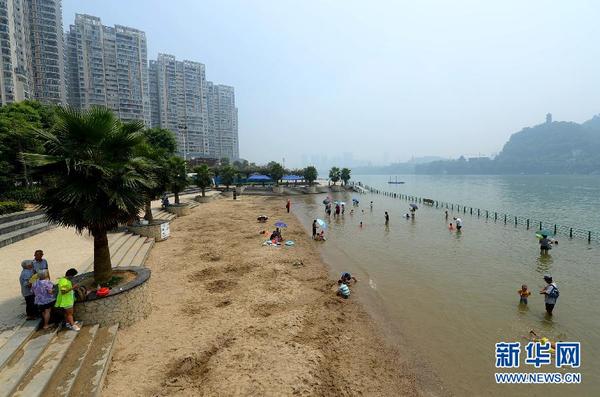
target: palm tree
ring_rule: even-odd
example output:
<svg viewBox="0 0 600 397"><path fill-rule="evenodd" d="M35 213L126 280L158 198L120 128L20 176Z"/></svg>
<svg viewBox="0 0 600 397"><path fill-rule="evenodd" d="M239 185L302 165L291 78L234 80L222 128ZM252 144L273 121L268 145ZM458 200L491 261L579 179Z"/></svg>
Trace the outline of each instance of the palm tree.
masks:
<svg viewBox="0 0 600 397"><path fill-rule="evenodd" d="M199 187L201 188L202 193L202 197L205 197L205 188L212 186L212 172L210 168L209 168L207 164L203 164L193 169L196 174L193 178L193 182Z"/></svg>
<svg viewBox="0 0 600 397"><path fill-rule="evenodd" d="M351 170L348 168L342 168L340 172L340 178L343 182L344 186L346 186L351 178Z"/></svg>
<svg viewBox="0 0 600 397"><path fill-rule="evenodd" d="M180 157L176 156L171 156L168 161L169 167L170 185L170 189L174 195L175 204L180 204L180 199L179 194L188 186L190 182L186 172L187 165L185 160Z"/></svg>
<svg viewBox="0 0 600 397"><path fill-rule="evenodd" d="M229 191L229 188L231 184L233 184L237 173L236 169L232 166L228 164L220 168L221 183L225 185L226 187L226 191Z"/></svg>
<svg viewBox="0 0 600 397"><path fill-rule="evenodd" d="M331 168L329 172L329 177L330 179L334 184L335 187L336 182L340 180L341 172L339 168L334 166L334 167Z"/></svg>
<svg viewBox="0 0 600 397"><path fill-rule="evenodd" d="M44 142L47 154L25 153L24 160L46 176L49 183L41 201L41 205L50 221L56 224L75 228L80 233L86 230L94 237L94 278L97 283L106 283L112 276L112 269L107 232L136 218L144 204L144 196L139 192L153 183L144 172L147 168L146 160L135 156L136 149L142 140L143 123L137 122L122 124L109 109L99 107L84 111L60 107L57 110L57 122L53 131L35 130Z"/></svg>

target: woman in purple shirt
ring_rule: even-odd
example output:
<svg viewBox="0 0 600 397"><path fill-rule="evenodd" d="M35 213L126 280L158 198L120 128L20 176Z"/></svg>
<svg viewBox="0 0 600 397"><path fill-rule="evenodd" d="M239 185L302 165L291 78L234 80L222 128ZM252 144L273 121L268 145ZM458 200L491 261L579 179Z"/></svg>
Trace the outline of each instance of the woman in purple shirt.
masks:
<svg viewBox="0 0 600 397"><path fill-rule="evenodd" d="M32 290L35 296L35 303L37 306L39 311L42 315L44 322L43 329L47 329L49 326L49 322L52 308L55 302L55 297L53 289L54 287L53 283L48 278L48 270L40 270L38 273L38 279L32 286Z"/></svg>

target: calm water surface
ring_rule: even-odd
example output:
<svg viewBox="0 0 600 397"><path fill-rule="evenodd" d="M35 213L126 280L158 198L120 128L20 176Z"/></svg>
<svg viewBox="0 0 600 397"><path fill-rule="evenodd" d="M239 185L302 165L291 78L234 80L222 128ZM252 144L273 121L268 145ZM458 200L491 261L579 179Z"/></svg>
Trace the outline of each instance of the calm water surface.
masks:
<svg viewBox="0 0 600 397"><path fill-rule="evenodd" d="M576 396L600 395L600 311L598 307L600 276L599 244L563 238L549 256L541 257L533 232L463 214L464 226L462 233L449 232L442 210L422 206L413 221L400 218L408 209L408 202L377 195L354 195L347 193L334 193L333 197L350 203L353 195L361 199L361 205L353 216L347 213L338 219L331 218L327 243L318 243L324 257L335 272L346 270L356 273L360 281L354 292L368 301L367 305L385 314L385 321L399 333L403 345L428 364L447 388L455 395ZM500 341L527 341L523 338L531 329L553 340L580 341L582 345L582 385L496 385L494 381L494 344ZM416 194L443 200L441 183L453 188L457 203L502 210L502 205L520 215L529 215L529 210L539 208L536 197L545 198L529 192L532 202L519 206L520 198L506 186L532 187L528 182L486 181L482 176L471 186L467 180L448 182L435 181L430 192L426 190L433 177L411 176L415 186L408 183L400 187L406 194ZM322 201L326 195L296 197L293 209L308 230L314 217L325 218ZM542 296L537 293L545 284L541 275L551 273L560 288L561 294L552 319L545 317ZM599 196L593 197L578 196L581 208L564 207L564 198L550 204L574 216L599 207L592 204ZM519 308L517 291L524 282L532 292L528 308ZM593 227L598 220L590 215L580 219ZM389 228L384 225L384 213L387 209L391 217ZM579 190L598 192L599 186L586 186ZM372 199L375 206L371 213L368 204ZM374 182L363 179L365 183L375 186ZM362 219L365 226L361 229L358 225ZM551 367L544 371L557 370Z"/></svg>

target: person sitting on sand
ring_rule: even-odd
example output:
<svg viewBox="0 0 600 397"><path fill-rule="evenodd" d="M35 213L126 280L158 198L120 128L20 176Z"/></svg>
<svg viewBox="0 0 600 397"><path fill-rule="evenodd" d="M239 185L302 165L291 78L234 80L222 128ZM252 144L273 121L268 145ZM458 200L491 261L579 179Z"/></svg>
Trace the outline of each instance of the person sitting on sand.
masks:
<svg viewBox="0 0 600 397"><path fill-rule="evenodd" d="M275 242L281 242L283 239L279 228L276 228L275 232L274 230L270 237L270 240L275 240Z"/></svg>
<svg viewBox="0 0 600 397"><path fill-rule="evenodd" d="M531 291L528 290L528 286L525 284L524 283L519 291L518 289L518 291L520 298L520 304L527 305L528 303L528 298L531 294Z"/></svg>
<svg viewBox="0 0 600 397"><path fill-rule="evenodd" d="M343 272L341 275L340 280L342 283L349 284L349 283L352 279L356 284L357 280L357 279L348 272Z"/></svg>
<svg viewBox="0 0 600 397"><path fill-rule="evenodd" d="M340 296L345 299L348 299L350 294L350 290L348 286L340 280L338 282L338 288L337 295Z"/></svg>

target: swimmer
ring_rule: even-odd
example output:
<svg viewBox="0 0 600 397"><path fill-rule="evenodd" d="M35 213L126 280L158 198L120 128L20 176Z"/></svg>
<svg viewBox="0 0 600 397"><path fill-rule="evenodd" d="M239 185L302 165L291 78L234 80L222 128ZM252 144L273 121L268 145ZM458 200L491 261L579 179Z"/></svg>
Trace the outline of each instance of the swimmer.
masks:
<svg viewBox="0 0 600 397"><path fill-rule="evenodd" d="M363 223L361 220L359 227L362 228L363 227Z"/></svg>
<svg viewBox="0 0 600 397"><path fill-rule="evenodd" d="M448 229L450 230L454 230L453 223L450 223Z"/></svg>

